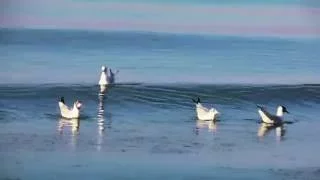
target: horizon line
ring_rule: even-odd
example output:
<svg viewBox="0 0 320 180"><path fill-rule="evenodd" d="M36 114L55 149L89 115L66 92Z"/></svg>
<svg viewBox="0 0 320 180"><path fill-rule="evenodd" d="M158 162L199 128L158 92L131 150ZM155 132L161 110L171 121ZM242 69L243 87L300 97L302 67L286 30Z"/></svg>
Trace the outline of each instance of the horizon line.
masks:
<svg viewBox="0 0 320 180"><path fill-rule="evenodd" d="M207 32L180 32L164 31L158 30L160 31L152 30L141 30L119 29L95 29L75 28L61 27L57 28L45 27L37 28L39 27L0 27L0 30L26 30L53 31L63 31L96 32L101 32L99 33L107 32L111 32L128 33L133 32L131 33L153 34L158 34L177 35L196 36L211 37L215 37L219 36L224 37L236 37L251 38L255 38L286 39L312 39L316 40L320 39L320 37L318 34L292 35L287 35L272 33L268 34L260 33L254 33L250 34L246 33L245 34L237 33L221 33L217 32L213 33Z"/></svg>

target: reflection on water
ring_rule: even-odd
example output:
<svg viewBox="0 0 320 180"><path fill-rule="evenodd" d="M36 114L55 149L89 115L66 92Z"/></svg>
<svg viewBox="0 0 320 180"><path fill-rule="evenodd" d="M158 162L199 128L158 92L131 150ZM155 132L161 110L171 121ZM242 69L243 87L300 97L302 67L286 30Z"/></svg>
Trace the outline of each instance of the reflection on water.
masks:
<svg viewBox="0 0 320 180"><path fill-rule="evenodd" d="M286 131L284 125L280 125L282 126L277 126L276 129L276 134L277 140L281 140L282 138L283 137L284 137Z"/></svg>
<svg viewBox="0 0 320 180"><path fill-rule="evenodd" d="M98 108L97 123L98 127L97 144L97 148L99 152L101 150L101 146L103 141L103 133L105 128L104 125L105 120L104 113L105 112L104 108L104 104L105 94L103 93L99 93L99 101Z"/></svg>
<svg viewBox="0 0 320 180"><path fill-rule="evenodd" d="M260 127L259 127L257 135L261 138L268 134L271 130L275 129L275 133L276 133L277 140L281 140L281 139L285 134L285 128L283 124L279 125L268 124L266 123L261 123Z"/></svg>
<svg viewBox="0 0 320 180"><path fill-rule="evenodd" d="M104 108L104 104L105 94L101 93L99 93L99 97L98 112L97 118L98 120L98 133L101 134L102 134L102 133L104 130L105 129L104 124L105 120L104 113L105 112Z"/></svg>
<svg viewBox="0 0 320 180"><path fill-rule="evenodd" d="M98 105L97 123L98 127L97 140L97 147L98 151L100 151L102 146L104 133L105 129L105 125L107 125L107 128L111 128L111 121L111 117L107 119L110 119L108 122L106 119L105 104L105 100L107 97L108 90L109 90L111 86L104 86L104 89L101 89L101 86L100 89L101 91L99 92L98 97L99 102Z"/></svg>
<svg viewBox="0 0 320 180"><path fill-rule="evenodd" d="M66 119L61 117L58 124L58 131L61 135L65 133L63 132L70 131L71 131L71 144L74 149L77 143L77 136L79 133L80 122L79 119Z"/></svg>
<svg viewBox="0 0 320 180"><path fill-rule="evenodd" d="M99 95L98 113L97 118L98 129L97 142L97 150L100 151L103 142L103 138L105 127L105 121L106 121L105 117L104 102L106 97L105 94L100 92Z"/></svg>
<svg viewBox="0 0 320 180"><path fill-rule="evenodd" d="M270 132L271 129L272 131L273 126L272 124L262 123L261 124L258 130L258 135L257 133L258 137L262 137L266 135L266 134Z"/></svg>
<svg viewBox="0 0 320 180"><path fill-rule="evenodd" d="M105 85L100 85L100 93L106 93L107 89L107 86Z"/></svg>
<svg viewBox="0 0 320 180"><path fill-rule="evenodd" d="M77 135L79 131L80 123L79 119L70 119L60 118L58 127L58 131L61 133L59 134L63 134L63 129L67 128L65 127L70 127L70 129L72 133L72 135Z"/></svg>
<svg viewBox="0 0 320 180"><path fill-rule="evenodd" d="M197 136L199 134L199 130L202 129L206 129L207 127L209 132L214 132L214 134L217 130L217 123L214 121L209 121L197 120L196 123L196 132Z"/></svg>

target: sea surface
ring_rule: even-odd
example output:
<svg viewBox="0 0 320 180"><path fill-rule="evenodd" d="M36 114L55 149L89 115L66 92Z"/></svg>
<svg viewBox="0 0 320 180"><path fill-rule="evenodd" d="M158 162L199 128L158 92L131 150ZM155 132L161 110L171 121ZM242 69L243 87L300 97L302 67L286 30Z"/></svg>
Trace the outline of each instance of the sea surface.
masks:
<svg viewBox="0 0 320 180"><path fill-rule="evenodd" d="M0 29L0 179L163 179L320 179L320 145L319 141L320 123L320 40L307 38L208 36L146 32L110 32L61 30ZM257 110L256 104L265 106L270 112L275 112L278 105L285 105L290 113L285 115L285 123L281 136L276 136L275 128L258 137L262 127ZM71 106L76 99L81 100L84 104L80 120L66 120L59 116L58 101L64 95L67 104ZM199 97L205 106L214 107L221 113L216 122L198 121L195 115L195 105L191 99ZM108 88L106 93L101 94L97 85L102 64L119 71L116 78L116 83Z"/></svg>

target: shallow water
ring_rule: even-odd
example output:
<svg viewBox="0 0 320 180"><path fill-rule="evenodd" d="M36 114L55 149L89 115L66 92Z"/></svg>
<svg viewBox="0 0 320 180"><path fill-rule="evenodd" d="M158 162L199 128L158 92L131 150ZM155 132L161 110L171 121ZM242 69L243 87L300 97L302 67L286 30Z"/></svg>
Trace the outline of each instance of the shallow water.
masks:
<svg viewBox="0 0 320 180"><path fill-rule="evenodd" d="M317 143L317 135L320 129L318 120L319 112L314 110L319 108L320 94L320 85L267 86L217 85L158 85L138 84L136 85L116 85L108 89L107 94L99 95L97 86L81 86L77 85L65 86L58 85L32 86L4 86L0 88L1 125L0 152L5 166L3 166L4 177L30 179L41 177L54 173L58 175L52 178L63 178L84 179L90 177L97 179L109 178L132 179L164 178L177 179L212 178L241 179L267 179L272 178L299 179L306 175L314 179L319 176L318 170L320 159L316 155L320 148ZM259 138L257 134L261 125L256 109L255 104L264 104L271 110L275 111L274 106L280 102L286 105L291 114L286 116L286 120L294 123L285 125L285 133L283 137L277 137L274 130ZM67 104L73 102L75 95L84 102L83 114L79 121L59 118L57 103L59 94L64 94ZM195 119L194 105L190 99L197 96L201 97L206 105L212 105L223 113L216 123L199 121Z"/></svg>
<svg viewBox="0 0 320 180"><path fill-rule="evenodd" d="M173 179L315 179L319 178L320 158L317 154L320 150L320 146L318 142L320 106L319 63L318 41L309 39L273 39L229 37L209 37L152 33L118 32L51 31L37 30L1 30L0 49L0 179ZM257 137L261 126L256 107L257 103L265 106L274 113L277 105L282 104L291 112L285 116L286 122L282 137L277 136L274 128L261 137ZM57 102L61 96L65 97L66 103L70 105L78 98L84 105L80 121L60 119ZM97 83L101 64L106 64L120 71L116 84L108 89L107 93L99 95ZM221 114L216 123L196 121L194 105L190 99L200 97L204 105L215 107Z"/></svg>

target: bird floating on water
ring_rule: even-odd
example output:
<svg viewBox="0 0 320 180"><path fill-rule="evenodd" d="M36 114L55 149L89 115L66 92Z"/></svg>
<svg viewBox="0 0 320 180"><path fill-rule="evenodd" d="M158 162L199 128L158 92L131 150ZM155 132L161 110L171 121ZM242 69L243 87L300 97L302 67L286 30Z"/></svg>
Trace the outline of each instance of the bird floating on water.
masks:
<svg viewBox="0 0 320 180"><path fill-rule="evenodd" d="M277 110L276 115L274 115L268 112L264 107L257 105L258 109L258 112L262 120L262 122L269 124L271 124L278 125L283 123L283 117L284 113L289 113L286 107L281 105L279 106L278 106Z"/></svg>
<svg viewBox="0 0 320 180"><path fill-rule="evenodd" d="M211 108L209 109L203 106L200 102L200 99L199 96L197 100L192 99L193 101L196 105L196 110L197 118L200 120L204 120L209 121L207 120L212 120L212 121L216 119L217 115L220 114L215 108Z"/></svg>
<svg viewBox="0 0 320 180"><path fill-rule="evenodd" d="M70 119L79 118L80 114L80 110L82 106L82 103L79 101L77 99L76 103L75 101L72 108L70 108L65 104L64 97L61 97L60 101L58 103L60 109L60 113L62 117Z"/></svg>
<svg viewBox="0 0 320 180"><path fill-rule="evenodd" d="M105 92L107 88L108 85L116 83L115 82L115 75L119 72L118 70L115 72L112 71L111 68L109 68L103 65L101 68L101 73L100 78L98 83L100 86L100 92Z"/></svg>

